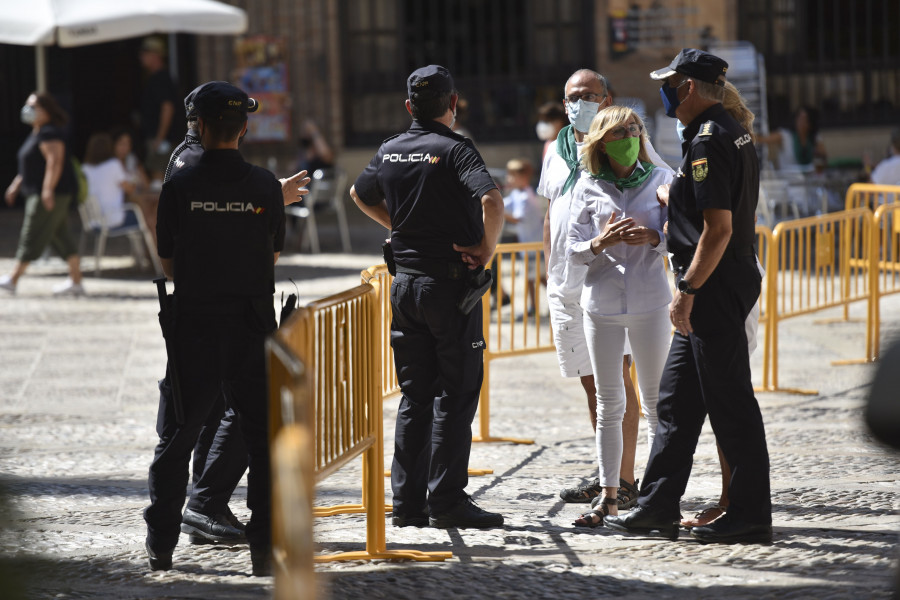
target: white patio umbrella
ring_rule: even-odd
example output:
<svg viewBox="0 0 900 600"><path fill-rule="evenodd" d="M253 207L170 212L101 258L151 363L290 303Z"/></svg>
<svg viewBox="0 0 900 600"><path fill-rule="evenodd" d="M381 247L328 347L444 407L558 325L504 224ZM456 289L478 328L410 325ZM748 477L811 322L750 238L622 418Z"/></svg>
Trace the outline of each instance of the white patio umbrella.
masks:
<svg viewBox="0 0 900 600"><path fill-rule="evenodd" d="M247 27L247 16L244 10L213 0L0 0L0 43L36 46L37 86L40 91L46 89L46 78L44 48L49 45L68 47L100 43L157 33L234 34L244 33Z"/></svg>

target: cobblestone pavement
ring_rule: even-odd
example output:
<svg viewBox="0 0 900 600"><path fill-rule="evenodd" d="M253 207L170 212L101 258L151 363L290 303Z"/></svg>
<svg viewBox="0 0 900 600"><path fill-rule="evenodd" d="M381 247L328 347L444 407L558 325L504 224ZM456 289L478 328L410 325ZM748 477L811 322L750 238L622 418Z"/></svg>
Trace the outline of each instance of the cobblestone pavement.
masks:
<svg viewBox="0 0 900 600"><path fill-rule="evenodd" d="M817 388L819 394L758 393L767 427L772 467L775 541L772 545L701 545L684 535L676 542L619 536L604 529L578 530L570 523L587 505L564 505L557 496L559 489L596 476L593 443L578 382L560 378L552 353L500 360L492 367L492 434L533 438L533 445L474 444L470 466L493 468L493 475L471 478L468 490L483 507L506 514L504 529L480 531L387 528L389 549L451 550L454 558L442 563L345 562L317 565L321 597L410 599L627 597L632 598L890 598L896 565L899 457L874 443L860 419L874 365L831 366L830 361L863 356L864 324L857 321L817 324L817 315L785 321L780 328L780 383L785 386ZM156 386L166 359L156 320L157 302L149 277L131 271L129 258L107 258L103 278L86 278L89 298L53 299L49 290L65 276L61 261L34 265L15 297L0 296L0 481L5 488L8 510L0 514L0 597L18 597L16 583L26 587L22 598L266 598L273 593L272 579L249 577L250 563L247 547L191 546L184 538L174 554L175 570L152 574L146 567L142 510L147 504L146 473L155 443ZM285 256L278 266L279 291L293 291L288 276L298 282L303 302L357 285L359 270L380 261L376 255ZM721 485L713 440L707 427L697 450L694 472L681 506L687 515L715 502ZM316 521L316 539L323 554L365 548L365 524L362 515L327 517ZM359 502L360 464L355 462L319 484L318 505ZM888 335L900 328L900 298L888 297L882 303L883 329ZM385 402L386 460L389 464L395 402ZM246 520L246 479L236 491L231 508ZM753 356L754 382L761 382L761 350ZM641 444L635 471L642 472L648 450ZM12 260L0 258L0 273L9 269ZM864 316L860 304L850 316Z"/></svg>

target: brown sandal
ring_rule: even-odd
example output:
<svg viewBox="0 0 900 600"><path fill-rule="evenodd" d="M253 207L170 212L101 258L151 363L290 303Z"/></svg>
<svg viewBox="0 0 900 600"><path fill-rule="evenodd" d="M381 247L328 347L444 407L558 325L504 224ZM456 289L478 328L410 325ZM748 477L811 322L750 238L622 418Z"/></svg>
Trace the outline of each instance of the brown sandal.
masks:
<svg viewBox="0 0 900 600"><path fill-rule="evenodd" d="M704 509L698 513L692 518L682 520L680 525L685 528L690 529L694 527L701 527L713 522L720 517L726 512L727 508L721 505L716 505L716 506Z"/></svg>
<svg viewBox="0 0 900 600"><path fill-rule="evenodd" d="M609 510L609 506L615 506L619 503L616 497L604 497L592 511L584 513L573 521L573 525L579 527L584 527L595 528L603 525L603 521L604 517L610 514Z"/></svg>

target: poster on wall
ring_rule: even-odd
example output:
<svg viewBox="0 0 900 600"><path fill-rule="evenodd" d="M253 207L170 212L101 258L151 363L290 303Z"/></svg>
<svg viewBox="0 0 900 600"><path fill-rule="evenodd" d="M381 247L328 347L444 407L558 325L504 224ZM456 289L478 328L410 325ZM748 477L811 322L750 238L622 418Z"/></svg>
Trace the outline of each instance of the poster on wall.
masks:
<svg viewBox="0 0 900 600"><path fill-rule="evenodd" d="M248 120L248 131L244 141L253 142L281 142L289 140L291 125L289 85L286 58L286 46L283 38L267 36L252 36L238 39L235 43L235 61L236 67L233 78L234 82L260 103L260 109Z"/></svg>

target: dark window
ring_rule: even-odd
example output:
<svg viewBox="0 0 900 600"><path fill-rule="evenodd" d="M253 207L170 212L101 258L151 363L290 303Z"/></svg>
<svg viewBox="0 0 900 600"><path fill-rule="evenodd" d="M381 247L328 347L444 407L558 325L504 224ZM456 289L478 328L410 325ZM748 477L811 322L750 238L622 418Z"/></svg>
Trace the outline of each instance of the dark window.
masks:
<svg viewBox="0 0 900 600"><path fill-rule="evenodd" d="M739 37L753 43L766 59L770 120L773 126L788 123L793 110L802 105L809 105L820 110L820 124L825 126L894 124L900 119L900 18L900 3L893 0L743 0L740 6Z"/></svg>
<svg viewBox="0 0 900 600"><path fill-rule="evenodd" d="M373 144L408 127L409 118L402 105L406 97L406 76L416 68L433 63L442 64L452 71L457 89L469 104L465 126L477 141L534 139L533 122L537 106L550 99L561 99L564 82L574 70L594 64L593 3L589 0L560 0L552 3L544 0L448 0L439 3L416 0L343 0L343 52L347 145Z"/></svg>

